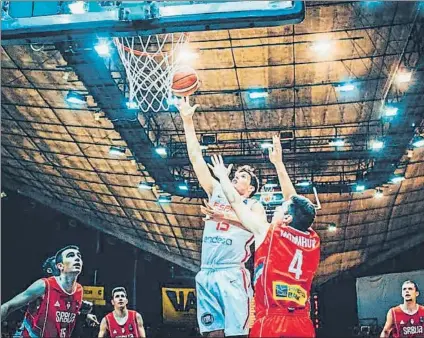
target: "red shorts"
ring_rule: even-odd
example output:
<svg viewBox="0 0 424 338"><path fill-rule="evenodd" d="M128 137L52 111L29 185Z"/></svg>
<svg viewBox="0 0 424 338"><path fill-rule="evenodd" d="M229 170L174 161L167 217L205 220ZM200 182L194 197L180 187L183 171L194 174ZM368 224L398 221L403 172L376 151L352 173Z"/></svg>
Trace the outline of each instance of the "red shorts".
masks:
<svg viewBox="0 0 424 338"><path fill-rule="evenodd" d="M293 338L311 338L315 337L315 331L311 320L307 314L269 314L256 319L249 333L249 337L253 338L260 337L275 337L284 338L288 337Z"/></svg>

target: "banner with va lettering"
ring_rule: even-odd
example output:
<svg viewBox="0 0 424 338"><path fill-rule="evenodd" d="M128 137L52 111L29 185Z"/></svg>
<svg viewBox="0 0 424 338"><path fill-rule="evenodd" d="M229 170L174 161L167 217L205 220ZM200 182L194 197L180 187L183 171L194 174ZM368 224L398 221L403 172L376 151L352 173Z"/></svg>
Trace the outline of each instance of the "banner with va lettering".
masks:
<svg viewBox="0 0 424 338"><path fill-rule="evenodd" d="M196 325L196 311L197 307L196 302L196 294L194 288L186 288L166 287L162 287L162 300L163 324L169 324Z"/></svg>

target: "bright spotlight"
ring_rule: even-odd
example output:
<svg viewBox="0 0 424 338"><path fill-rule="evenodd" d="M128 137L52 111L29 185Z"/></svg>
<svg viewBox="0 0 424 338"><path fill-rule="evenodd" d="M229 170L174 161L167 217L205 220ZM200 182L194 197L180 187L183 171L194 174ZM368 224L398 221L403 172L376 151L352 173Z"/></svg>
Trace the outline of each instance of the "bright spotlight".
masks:
<svg viewBox="0 0 424 338"><path fill-rule="evenodd" d="M399 109L397 107L391 106L386 106L384 110L384 115L387 117L392 117L396 115Z"/></svg>
<svg viewBox="0 0 424 338"><path fill-rule="evenodd" d="M162 147L157 147L155 150L157 154L161 155L162 156L166 156L167 154L166 148Z"/></svg>
<svg viewBox="0 0 424 338"><path fill-rule="evenodd" d="M296 183L296 186L303 187L307 187L311 185L311 182L307 180L302 180L304 181L298 181L300 182Z"/></svg>
<svg viewBox="0 0 424 338"><path fill-rule="evenodd" d="M128 101L127 103L126 101L126 105L128 109L138 109L139 107L137 103L137 102L132 101Z"/></svg>
<svg viewBox="0 0 424 338"><path fill-rule="evenodd" d="M345 145L345 144L344 140L340 139L336 139L338 138L331 140L329 143L330 146L339 147L341 147Z"/></svg>
<svg viewBox="0 0 424 338"><path fill-rule="evenodd" d="M404 176L393 176L390 181L392 182L390 183L396 184L401 182L406 179L405 178Z"/></svg>
<svg viewBox="0 0 424 338"><path fill-rule="evenodd" d="M172 199L170 195L161 195L163 194L159 195L158 199L156 200L160 203L169 203L173 200Z"/></svg>
<svg viewBox="0 0 424 338"><path fill-rule="evenodd" d="M336 231L337 229L337 227L335 223L330 223L328 226L328 230L332 232Z"/></svg>
<svg viewBox="0 0 424 338"><path fill-rule="evenodd" d="M126 149L125 147L117 146L111 146L109 151L109 155L113 156L114 157L118 157L125 156Z"/></svg>
<svg viewBox="0 0 424 338"><path fill-rule="evenodd" d="M397 83L401 84L402 83L406 83L410 82L410 81L412 77L412 73L410 72L402 72L398 74L397 73L396 79Z"/></svg>
<svg viewBox="0 0 424 338"><path fill-rule="evenodd" d="M83 1L76 1L69 4L68 5L69 9L72 14L83 14L87 11L86 7L86 3Z"/></svg>
<svg viewBox="0 0 424 338"><path fill-rule="evenodd" d="M357 184L355 188L356 192L363 192L365 189L365 185L361 184Z"/></svg>
<svg viewBox="0 0 424 338"><path fill-rule="evenodd" d="M178 186L179 189L183 191L188 191L189 189L187 184L185 183L180 183Z"/></svg>
<svg viewBox="0 0 424 338"><path fill-rule="evenodd" d="M268 179L264 186L266 188L273 188L278 186L278 184L274 181L276 180L271 179L269 181Z"/></svg>
<svg viewBox="0 0 424 338"><path fill-rule="evenodd" d="M372 150L373 150L377 151L382 149L383 147L384 149L384 143L383 141L375 140L373 142L372 140L371 146Z"/></svg>
<svg viewBox="0 0 424 338"><path fill-rule="evenodd" d="M84 104L87 102L85 96L77 92L73 91L69 91L66 98L66 101L70 103L77 104Z"/></svg>
<svg viewBox="0 0 424 338"><path fill-rule="evenodd" d="M420 136L415 136L417 137L414 137L412 144L415 148L423 147L424 145L424 137Z"/></svg>
<svg viewBox="0 0 424 338"><path fill-rule="evenodd" d="M94 48L98 54L98 55L103 57L110 56L110 47L108 41L102 40L100 42L94 46Z"/></svg>
<svg viewBox="0 0 424 338"><path fill-rule="evenodd" d="M249 94L248 94L250 98L251 99L255 99L264 98L268 97L268 92L264 91L251 91L253 92L249 92Z"/></svg>
<svg viewBox="0 0 424 338"><path fill-rule="evenodd" d="M354 84L350 83L346 83L346 84L336 86L335 89L338 92L345 92L352 91L356 88Z"/></svg>
<svg viewBox="0 0 424 338"><path fill-rule="evenodd" d="M138 186L139 189L142 190L152 190L153 188L153 184L149 182L140 182Z"/></svg>
<svg viewBox="0 0 424 338"><path fill-rule="evenodd" d="M261 148L264 149L269 149L273 148L273 144L269 142L265 142L261 143Z"/></svg>
<svg viewBox="0 0 424 338"><path fill-rule="evenodd" d="M377 190L374 196L374 197L378 199L383 197L383 192L381 190Z"/></svg>
<svg viewBox="0 0 424 338"><path fill-rule="evenodd" d="M330 51L332 47L332 42L328 40L323 40L319 41L315 41L311 47L313 51L322 54L326 53Z"/></svg>
<svg viewBox="0 0 424 338"><path fill-rule="evenodd" d="M184 48L180 50L177 57L180 62L189 62L198 59L199 57L198 53L197 53L192 50L188 48Z"/></svg>

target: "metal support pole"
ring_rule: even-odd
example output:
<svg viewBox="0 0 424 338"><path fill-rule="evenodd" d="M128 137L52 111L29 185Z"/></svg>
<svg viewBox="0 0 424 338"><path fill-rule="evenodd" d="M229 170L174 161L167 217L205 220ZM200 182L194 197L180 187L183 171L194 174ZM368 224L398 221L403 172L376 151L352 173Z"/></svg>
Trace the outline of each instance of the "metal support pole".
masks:
<svg viewBox="0 0 424 338"><path fill-rule="evenodd" d="M137 290L137 274L138 256L138 250L136 247L134 250L134 260L133 279L133 290L132 294L133 300L133 309L136 309Z"/></svg>

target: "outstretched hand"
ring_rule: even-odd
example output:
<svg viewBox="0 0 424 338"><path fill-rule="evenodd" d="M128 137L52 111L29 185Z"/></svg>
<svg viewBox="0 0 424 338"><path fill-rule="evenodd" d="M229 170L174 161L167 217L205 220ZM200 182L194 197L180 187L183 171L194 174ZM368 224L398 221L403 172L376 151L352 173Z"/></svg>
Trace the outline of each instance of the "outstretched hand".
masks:
<svg viewBox="0 0 424 338"><path fill-rule="evenodd" d="M221 155L213 155L211 158L212 165L208 163L209 168L213 171L214 175L220 180L225 177L228 177L230 173L232 168L232 164L229 165L228 168L224 166L223 160Z"/></svg>
<svg viewBox="0 0 424 338"><path fill-rule="evenodd" d="M219 222L227 220L226 218L226 214L222 211L215 208L209 203L207 201L203 201L205 206L201 206L201 209L202 213L206 216L202 219L205 220L213 220L217 222Z"/></svg>
<svg viewBox="0 0 424 338"><path fill-rule="evenodd" d="M275 165L278 163L282 162L282 149L281 145L280 138L278 135L274 135L273 138L273 148L271 149L269 149L269 158L271 163Z"/></svg>
<svg viewBox="0 0 424 338"><path fill-rule="evenodd" d="M94 327L100 325L100 324L97 319L97 317L93 314L87 314L87 321L89 325L90 326Z"/></svg>
<svg viewBox="0 0 424 338"><path fill-rule="evenodd" d="M180 113L182 119L185 120L191 119L195 111L198 107L200 105L196 104L192 106L190 104L189 97L183 97L177 102L176 106Z"/></svg>

